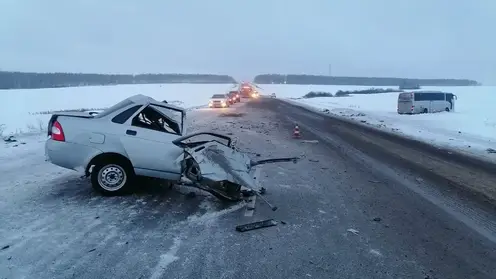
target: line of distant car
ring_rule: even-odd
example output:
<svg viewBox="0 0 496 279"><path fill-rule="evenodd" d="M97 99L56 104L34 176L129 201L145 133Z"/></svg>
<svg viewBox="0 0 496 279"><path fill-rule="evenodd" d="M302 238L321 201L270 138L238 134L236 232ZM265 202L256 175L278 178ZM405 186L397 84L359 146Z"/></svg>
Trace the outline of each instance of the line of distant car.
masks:
<svg viewBox="0 0 496 279"><path fill-rule="evenodd" d="M236 103L241 102L241 98L253 98L255 99L260 97L259 93L255 90L254 90L249 94L242 94L244 93L237 90L233 90L231 91L230 91L226 94L215 94L210 98L208 106L211 108L226 108Z"/></svg>

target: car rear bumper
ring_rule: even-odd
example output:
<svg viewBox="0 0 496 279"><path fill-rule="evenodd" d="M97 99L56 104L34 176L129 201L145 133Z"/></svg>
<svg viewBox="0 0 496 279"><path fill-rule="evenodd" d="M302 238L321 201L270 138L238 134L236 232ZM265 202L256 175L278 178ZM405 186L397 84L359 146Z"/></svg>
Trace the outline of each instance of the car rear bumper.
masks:
<svg viewBox="0 0 496 279"><path fill-rule="evenodd" d="M92 158L102 153L102 151L93 147L88 146L80 144L65 142L55 141L51 139L48 139L45 144L45 160L55 165L68 169L84 172L86 169L86 167Z"/></svg>

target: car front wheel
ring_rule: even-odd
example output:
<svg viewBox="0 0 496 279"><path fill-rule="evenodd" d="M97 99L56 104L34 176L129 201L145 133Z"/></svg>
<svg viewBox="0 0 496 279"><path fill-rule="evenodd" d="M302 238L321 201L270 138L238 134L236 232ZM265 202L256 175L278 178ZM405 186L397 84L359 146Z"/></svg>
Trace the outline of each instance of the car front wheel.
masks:
<svg viewBox="0 0 496 279"><path fill-rule="evenodd" d="M128 193L130 189L134 178L134 174L132 168L126 164L121 162L103 162L101 163L97 163L94 167L91 174L91 181L93 188L102 194L108 196L115 196L124 194Z"/></svg>

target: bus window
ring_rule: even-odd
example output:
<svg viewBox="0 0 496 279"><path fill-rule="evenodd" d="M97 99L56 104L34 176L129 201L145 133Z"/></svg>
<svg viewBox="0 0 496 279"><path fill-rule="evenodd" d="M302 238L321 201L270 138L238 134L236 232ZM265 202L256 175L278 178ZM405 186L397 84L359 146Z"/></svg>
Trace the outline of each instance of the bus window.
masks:
<svg viewBox="0 0 496 279"><path fill-rule="evenodd" d="M431 100L440 100L444 101L445 99L445 94L443 93L432 93Z"/></svg>
<svg viewBox="0 0 496 279"><path fill-rule="evenodd" d="M437 93L431 92L433 93L415 93L414 97L415 99L415 101L440 101L440 100L444 101L445 99L445 94L443 93Z"/></svg>
<svg viewBox="0 0 496 279"><path fill-rule="evenodd" d="M426 100L426 98L425 93L414 93L414 100L417 101L422 101Z"/></svg>

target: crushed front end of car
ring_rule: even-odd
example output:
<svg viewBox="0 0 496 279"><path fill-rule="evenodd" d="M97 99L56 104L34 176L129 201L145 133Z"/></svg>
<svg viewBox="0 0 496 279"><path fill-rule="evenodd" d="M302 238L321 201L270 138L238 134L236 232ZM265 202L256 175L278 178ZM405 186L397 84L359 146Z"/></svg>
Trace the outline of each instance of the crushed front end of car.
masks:
<svg viewBox="0 0 496 279"><path fill-rule="evenodd" d="M257 186L251 172L255 166L268 163L283 162L292 162L296 163L299 158L295 157L270 159L255 161L251 159L247 154L237 150L233 147L231 138L220 134L204 132L190 135L175 140L174 143L184 149L184 157L182 161L183 178L191 185L206 191L223 200L237 201L242 199L242 186L254 192ZM194 137L209 136L213 138L209 140L190 140Z"/></svg>

